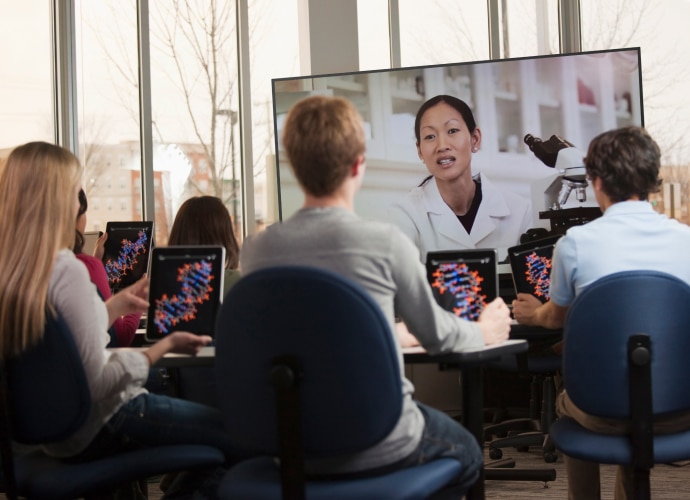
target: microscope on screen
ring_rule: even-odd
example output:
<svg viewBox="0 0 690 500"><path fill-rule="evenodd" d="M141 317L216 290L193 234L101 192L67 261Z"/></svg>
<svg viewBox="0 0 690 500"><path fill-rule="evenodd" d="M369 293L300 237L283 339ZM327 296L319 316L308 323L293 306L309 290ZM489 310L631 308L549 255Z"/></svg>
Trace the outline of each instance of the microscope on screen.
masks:
<svg viewBox="0 0 690 500"><path fill-rule="evenodd" d="M537 158L547 166L555 169L559 172L553 177L546 178L543 183L533 186L533 203L535 207L544 207L539 212L539 219L549 219L551 228L547 235L564 234L569 227L586 223L600 216L601 212L598 206L585 206L567 207L566 205L573 192L578 203L583 204L587 201L586 189L588 185L583 159L584 154L568 141L556 135L552 135L549 139L545 141L528 133L524 138L524 142ZM523 234L524 239L529 241L530 237Z"/></svg>

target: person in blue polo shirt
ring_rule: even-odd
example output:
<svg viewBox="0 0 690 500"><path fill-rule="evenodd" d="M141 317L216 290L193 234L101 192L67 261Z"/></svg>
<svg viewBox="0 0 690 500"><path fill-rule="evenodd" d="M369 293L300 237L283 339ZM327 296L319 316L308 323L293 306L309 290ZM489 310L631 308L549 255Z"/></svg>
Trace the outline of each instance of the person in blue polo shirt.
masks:
<svg viewBox="0 0 690 500"><path fill-rule="evenodd" d="M591 141L584 161L587 176L604 216L583 225L570 228L555 246L552 264L550 292L550 300L543 304L533 295L519 293L513 304L513 315L519 323L556 329L563 327L569 307L582 290L598 279L617 272L631 270L655 270L675 275L690 284L690 227L655 211L649 200L650 193L657 192L661 183L659 176L661 152L657 144L644 128L632 126L604 132ZM599 464L567 457L565 461L568 480L569 500L599 498ZM572 417L584 427L599 432L615 432L623 427L584 413L573 404L563 390L557 398L557 411L559 415ZM615 499L633 498L632 468L620 466L618 471L615 489ZM689 415L682 415L663 423L668 433L689 427Z"/></svg>

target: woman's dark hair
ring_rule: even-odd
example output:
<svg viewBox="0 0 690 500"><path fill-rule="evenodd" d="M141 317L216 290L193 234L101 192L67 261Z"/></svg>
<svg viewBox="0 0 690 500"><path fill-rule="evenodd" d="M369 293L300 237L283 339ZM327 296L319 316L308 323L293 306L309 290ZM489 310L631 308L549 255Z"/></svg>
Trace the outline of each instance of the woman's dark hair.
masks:
<svg viewBox="0 0 690 500"><path fill-rule="evenodd" d="M78 194L79 204L79 209L77 215L77 220L87 211L88 205L86 195L83 189L80 189ZM75 232L75 240L73 248L74 253L77 254L82 253L85 243L85 239L83 234L77 229Z"/></svg>
<svg viewBox="0 0 690 500"><path fill-rule="evenodd" d="M474 116L469 106L462 100L453 96L447 95L437 95L424 102L418 110L415 119L414 128L417 145L419 145L421 140L420 134L421 120L426 111L435 106L441 103L445 103L455 109L462 117L470 133L473 133L476 128L476 124ZM422 186L428 182L433 176L429 174L418 186Z"/></svg>
<svg viewBox="0 0 690 500"><path fill-rule="evenodd" d="M633 126L608 131L596 136L590 143L584 162L587 175L591 179L601 178L603 192L615 203L625 201L635 196L642 200L647 200L650 193L658 192L661 185L659 176L661 152L657 144L644 128Z"/></svg>
<svg viewBox="0 0 690 500"><path fill-rule="evenodd" d="M234 231L231 217L227 208L219 198L205 195L190 198L181 205L176 215L168 240L168 245L221 245L225 247L226 253L226 268L237 269L239 262L239 246Z"/></svg>

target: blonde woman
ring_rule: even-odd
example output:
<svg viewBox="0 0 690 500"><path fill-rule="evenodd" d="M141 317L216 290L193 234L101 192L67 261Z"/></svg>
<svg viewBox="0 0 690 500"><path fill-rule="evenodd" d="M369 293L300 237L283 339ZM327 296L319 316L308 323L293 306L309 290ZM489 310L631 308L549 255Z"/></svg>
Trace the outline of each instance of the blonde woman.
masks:
<svg viewBox="0 0 690 500"><path fill-rule="evenodd" d="M143 387L151 366L167 352L194 354L212 339L183 332L175 332L144 351L110 352L105 348L109 340L107 329L119 316L146 310L148 282L145 278L103 302L90 280L88 271L71 250L74 240L81 172L78 160L66 149L43 142L35 142L16 147L9 156L0 177L0 231L14 237L0 239L0 276L4 277L0 291L0 357L5 358L20 354L41 340L47 315L58 315L64 319L72 334L83 362L92 398L92 408L86 421L79 430L63 441L44 445L44 451L53 456L85 460L115 452L127 447L190 443L211 444L223 449L228 456L232 451L222 427L222 419L218 410L190 402L148 393Z"/></svg>

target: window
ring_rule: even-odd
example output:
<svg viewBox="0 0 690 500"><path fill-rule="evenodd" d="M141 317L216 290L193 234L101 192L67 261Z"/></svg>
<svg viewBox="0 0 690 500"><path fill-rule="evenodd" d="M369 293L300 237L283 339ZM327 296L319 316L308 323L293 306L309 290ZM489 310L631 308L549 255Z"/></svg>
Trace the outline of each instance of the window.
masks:
<svg viewBox="0 0 690 500"><path fill-rule="evenodd" d="M117 195L117 187L131 189L126 183L123 171L132 167L128 158L139 158L139 137L137 59L136 10L135 1L107 0L96 2L85 0L74 0L76 32L79 151L80 158L85 168L85 178L90 179L84 188L89 199L97 193L105 198ZM121 217L133 218L134 214L128 212Z"/></svg>
<svg viewBox="0 0 690 500"><path fill-rule="evenodd" d="M357 6L359 57L359 69L363 70L374 69L382 69L390 67L389 29L388 22L388 2L384 0L358 0Z"/></svg>
<svg viewBox="0 0 690 500"><path fill-rule="evenodd" d="M453 63L470 60L482 60L489 59L488 16L486 2L459 2L455 0L429 0L421 9L419 2L412 0L399 0L401 42L401 66L418 66L432 64Z"/></svg>
<svg viewBox="0 0 690 500"><path fill-rule="evenodd" d="M156 193L157 233L167 234L170 228L161 225L172 224L175 210L188 197L199 195L212 195L220 198L231 208L236 202L241 206L240 172L239 121L238 89L235 2L230 0L178 3L167 0L150 0L149 5L149 19L151 51L151 75L152 115L154 122L154 168L162 173L164 181L155 188L162 191ZM192 158L200 156L208 167L206 174L192 168ZM236 222L241 224L241 213L234 213ZM159 217L158 214L172 214L170 218Z"/></svg>
<svg viewBox="0 0 690 500"><path fill-rule="evenodd" d="M690 17L690 2L679 0L631 0L627 2L596 2L592 0L581 0L583 50L591 50L621 47L640 47L643 73L644 125L660 146L662 153L662 177L667 185L655 198L657 209L685 223L690 222L690 100L687 93L690 86L690 61L687 57L687 48L690 44L690 35L686 22Z"/></svg>
<svg viewBox="0 0 690 500"><path fill-rule="evenodd" d="M0 157L3 149L10 148L28 142L38 140L55 142L55 128L53 112L53 75L51 69L51 32L50 25L51 13L50 4L44 0L28 0L19 2L3 2L0 8L0 95Z"/></svg>
<svg viewBox="0 0 690 500"><path fill-rule="evenodd" d="M285 1L258 0L249 2L248 19L250 34L250 51L252 110L252 128L250 132L252 139L254 198L255 219L273 223L278 219L277 188L274 141L273 108L270 80L274 78L300 75L299 52L299 43L297 2ZM242 208L237 205L231 209L233 216ZM236 234L241 237L241 229L236 220Z"/></svg>

